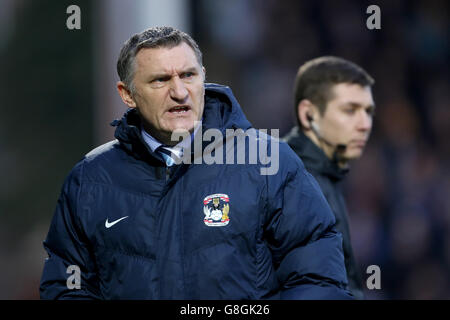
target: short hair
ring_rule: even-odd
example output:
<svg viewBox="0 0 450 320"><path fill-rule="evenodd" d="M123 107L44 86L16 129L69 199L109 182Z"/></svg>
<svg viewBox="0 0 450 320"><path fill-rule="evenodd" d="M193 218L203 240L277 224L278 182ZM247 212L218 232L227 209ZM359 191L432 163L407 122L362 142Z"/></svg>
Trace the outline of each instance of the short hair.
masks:
<svg viewBox="0 0 450 320"><path fill-rule="evenodd" d="M179 45L183 42L189 45L193 50L200 65L202 66L202 53L198 45L190 35L174 28L164 26L162 27L155 27L147 29L138 34L134 34L131 38L126 41L122 47L117 62L117 72L120 79L133 94L135 91L133 81L135 70L134 63L136 55L142 48L172 48Z"/></svg>
<svg viewBox="0 0 450 320"><path fill-rule="evenodd" d="M375 82L373 78L363 69L354 63L339 57L331 56L325 56L313 59L303 64L299 69L296 76L294 88L295 108L295 113L298 124L301 128L301 122L299 121L298 108L298 104L304 99L308 99L312 103L318 107L319 111L322 115L325 113L328 102L333 98L331 89L334 85L342 83L358 84L363 87L368 86L372 86Z"/></svg>

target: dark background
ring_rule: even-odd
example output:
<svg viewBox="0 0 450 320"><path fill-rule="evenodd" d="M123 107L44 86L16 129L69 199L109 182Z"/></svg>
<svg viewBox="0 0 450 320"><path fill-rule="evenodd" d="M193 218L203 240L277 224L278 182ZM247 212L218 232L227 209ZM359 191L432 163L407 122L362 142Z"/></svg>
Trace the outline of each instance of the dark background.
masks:
<svg viewBox="0 0 450 320"><path fill-rule="evenodd" d="M369 264L381 267L381 290L366 290L368 299L450 299L450 293L450 151L449 25L449 1L355 1L193 0L182 2L189 18L188 30L198 42L203 52L208 81L230 85L248 118L257 129L280 129L280 135L287 133L294 123L292 88L298 66L309 59L323 55L337 55L358 63L375 78L374 95L377 107L373 134L363 157L352 165L346 186L353 245L363 276ZM109 12L98 5L100 1L0 0L0 171L0 299L38 299L38 287L45 254L42 246L63 180L74 164L93 147L114 137L99 134L98 128L106 124L95 116L97 110L108 110L108 105L97 103L103 85L113 87L117 78L99 84L98 53L103 40L98 31ZM82 12L82 30L68 30L66 7L77 4ZM373 3L381 8L381 30L368 30L366 9ZM117 27L131 23L130 17L125 12ZM116 39L116 33L103 27L103 34ZM116 57L121 49L118 45L111 54ZM131 9L139 2L127 1ZM124 42L130 33L117 41Z"/></svg>

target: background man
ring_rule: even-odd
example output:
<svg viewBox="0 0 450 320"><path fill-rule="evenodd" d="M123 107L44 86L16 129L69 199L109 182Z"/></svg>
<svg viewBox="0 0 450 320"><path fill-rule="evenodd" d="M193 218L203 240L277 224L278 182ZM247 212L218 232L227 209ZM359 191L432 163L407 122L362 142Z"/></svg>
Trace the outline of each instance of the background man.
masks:
<svg viewBox="0 0 450 320"><path fill-rule="evenodd" d="M170 155L188 152L193 149L171 140L174 130L188 130L193 137L201 132L195 121L202 120L202 130L216 128L223 133L230 128L246 130L251 127L229 87L204 83L205 75L200 49L189 35L169 27L149 29L130 38L122 48L117 65L120 80L117 85L120 96L129 108L121 120L114 121L116 139L89 152L72 170L64 184L44 247L50 256L45 263L40 290L42 298L152 299L252 299L271 298L294 299L339 299L351 297L346 289L346 276L340 236L334 229L335 220L317 184L298 158L285 143L280 144L279 171L273 175L260 175L261 163L249 165L177 163L169 162ZM67 268L72 265L80 267L80 289L70 289L67 285ZM264 138L259 132L257 136L247 136L246 140Z"/></svg>
<svg viewBox="0 0 450 320"><path fill-rule="evenodd" d="M343 235L343 244L349 288L356 298L363 298L361 277L356 264L351 243L347 211L340 184L349 169L349 161L360 157L370 135L374 110L374 103L371 91L374 80L363 69L351 62L341 58L328 56L317 58L309 61L300 67L296 77L294 90L295 100L295 111L298 125L284 138L302 160L306 168L317 180L336 218L336 227Z"/></svg>

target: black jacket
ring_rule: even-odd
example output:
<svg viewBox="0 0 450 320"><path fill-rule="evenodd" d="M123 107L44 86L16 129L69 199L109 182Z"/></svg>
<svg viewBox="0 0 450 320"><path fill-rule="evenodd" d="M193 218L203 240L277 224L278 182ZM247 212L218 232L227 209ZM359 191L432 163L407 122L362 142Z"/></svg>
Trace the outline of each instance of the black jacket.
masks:
<svg viewBox="0 0 450 320"><path fill-rule="evenodd" d="M350 235L347 210L341 187L342 180L346 175L349 169L342 169L338 167L337 163L329 159L322 150L311 141L298 127L294 127L289 134L283 138L297 154L303 162L307 170L315 177L321 188L336 218L336 229L343 234L343 245L349 289L356 299L363 299L362 279L354 257Z"/></svg>

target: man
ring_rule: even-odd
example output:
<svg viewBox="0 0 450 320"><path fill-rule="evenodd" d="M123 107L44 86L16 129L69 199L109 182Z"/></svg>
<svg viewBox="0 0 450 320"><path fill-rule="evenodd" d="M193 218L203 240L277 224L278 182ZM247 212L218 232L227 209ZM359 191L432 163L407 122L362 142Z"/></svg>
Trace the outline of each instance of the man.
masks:
<svg viewBox="0 0 450 320"><path fill-rule="evenodd" d="M300 67L296 77L294 90L296 119L298 123L284 139L303 161L306 168L317 180L336 218L336 229L343 234L343 245L349 288L356 298L363 299L362 282L355 260L351 244L347 211L340 184L348 171L350 160L358 159L361 155L371 132L374 106L371 90L374 80L363 69L351 62L341 58L328 56L314 59Z"/></svg>
<svg viewBox="0 0 450 320"><path fill-rule="evenodd" d="M352 297L345 288L346 280L341 237L334 229L335 220L317 184L287 144L279 144L280 162L278 171L271 175L261 175L261 163L244 165L199 163L195 161L171 162L173 154L191 161L198 156L191 146L201 134L212 128L223 133L232 128L246 130L251 128L229 87L204 83L205 73L199 48L189 35L169 27L149 29L130 38L122 48L117 65L120 80L117 85L120 96L129 109L120 121L114 121L116 139L91 151L74 167L64 184L44 246L49 256L45 263L40 288L41 297L47 299L85 298L106 299L343 299ZM189 132L191 139L180 140L172 138L177 131ZM256 136L247 136L246 141L264 139L258 131ZM204 157L208 149L202 144Z"/></svg>

